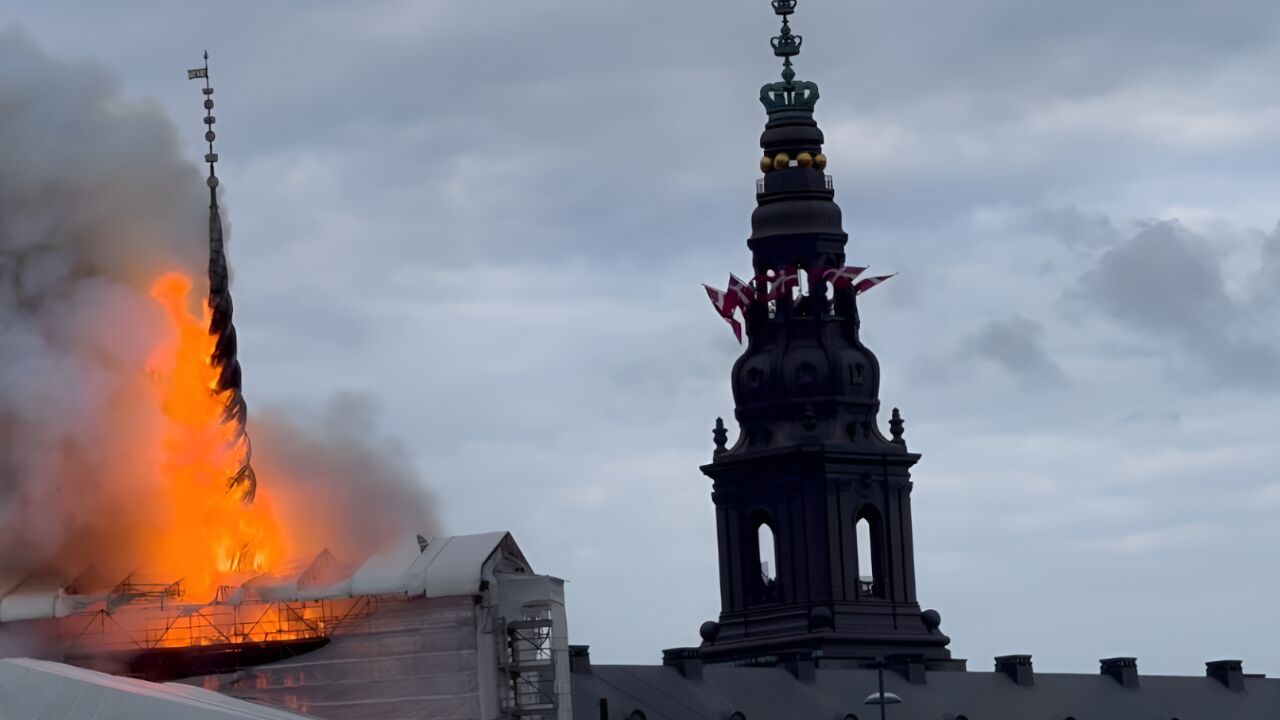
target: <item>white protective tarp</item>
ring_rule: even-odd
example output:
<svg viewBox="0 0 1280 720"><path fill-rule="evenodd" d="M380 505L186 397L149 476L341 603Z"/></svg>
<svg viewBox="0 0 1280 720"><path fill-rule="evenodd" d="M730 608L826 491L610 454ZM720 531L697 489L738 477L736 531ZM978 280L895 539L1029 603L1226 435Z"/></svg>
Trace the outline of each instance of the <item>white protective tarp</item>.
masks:
<svg viewBox="0 0 1280 720"><path fill-rule="evenodd" d="M369 558L347 576L335 582L321 582L326 577L332 579L336 565L327 552L320 554L299 576L287 579L263 578L245 584L267 600L313 600L329 598L397 594L413 597L424 596L430 598L477 595L487 572L531 572L527 561L509 533L501 531L485 533L431 538L424 550L415 536L405 537ZM490 563L491 559L501 561L497 565Z"/></svg>
<svg viewBox="0 0 1280 720"><path fill-rule="evenodd" d="M384 601L373 614L350 622L324 647L291 659L220 675L185 680L229 695L327 720L484 720L481 715L480 682L475 603L471 596L449 598Z"/></svg>
<svg viewBox="0 0 1280 720"><path fill-rule="evenodd" d="M159 684L108 675L59 663L21 658L0 660L0 720L301 720L301 716L185 685Z"/></svg>
<svg viewBox="0 0 1280 720"><path fill-rule="evenodd" d="M446 537L433 540L402 574L398 581L401 588L410 596L422 595L432 598L479 594L484 573L500 570L530 572L527 561L508 532L487 533ZM487 567L488 560L501 548L503 560L511 567Z"/></svg>

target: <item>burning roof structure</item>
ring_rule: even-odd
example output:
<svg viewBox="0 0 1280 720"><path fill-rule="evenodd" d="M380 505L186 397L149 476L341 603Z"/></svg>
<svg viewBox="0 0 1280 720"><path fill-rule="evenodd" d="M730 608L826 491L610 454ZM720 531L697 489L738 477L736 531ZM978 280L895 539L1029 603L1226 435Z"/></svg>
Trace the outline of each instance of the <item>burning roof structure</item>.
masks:
<svg viewBox="0 0 1280 720"><path fill-rule="evenodd" d="M118 282L149 331L127 339L143 342L122 366L132 392L119 392L124 412L92 417L105 449L122 463L75 464L76 475L121 506L95 507L96 496L67 493L57 500L90 512L93 521L58 539L73 551L0 568L0 657L29 657L0 665L0 718L55 717L179 717L472 718L506 713L530 717L568 717L567 642L561 580L533 573L517 544L505 533L431 538L431 515L414 483L361 443L310 435L278 422L272 425L277 450L269 483L260 483L249 439L215 163L213 101L207 62L188 76L203 78L209 191L207 300L197 306L199 275L189 263L130 273ZM323 532L330 536L332 552L311 546ZM427 534L396 536L411 523ZM44 477L42 486L62 491L57 478ZM233 700L240 695L277 712ZM181 680L202 688L163 684Z"/></svg>
<svg viewBox="0 0 1280 720"><path fill-rule="evenodd" d="M0 598L0 638L38 650L42 660L153 682L177 681L306 716L341 720L347 718L474 718L507 715L550 719L571 717L566 619L562 580L534 573L514 539L506 532L433 538L409 537L354 566L344 566L325 550L291 573L258 577L239 586L221 588L212 603L184 603L178 583L143 583L128 577L109 587L90 589L71 586L19 587Z"/></svg>

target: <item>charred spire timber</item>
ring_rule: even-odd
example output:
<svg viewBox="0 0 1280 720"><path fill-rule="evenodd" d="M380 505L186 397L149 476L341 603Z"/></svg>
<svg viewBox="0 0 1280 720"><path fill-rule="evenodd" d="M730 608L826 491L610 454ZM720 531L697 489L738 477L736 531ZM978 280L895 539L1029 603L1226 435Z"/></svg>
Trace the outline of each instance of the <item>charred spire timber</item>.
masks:
<svg viewBox="0 0 1280 720"><path fill-rule="evenodd" d="M205 138L209 147L204 159L210 168L207 183L210 192L209 243L210 248L208 270L209 289L208 304L211 311L209 333L217 339L210 360L219 371L216 390L225 401L222 423L234 426L233 444L244 446L238 468L227 478L228 492L238 492L243 503L252 504L256 493L257 479L252 464L252 446L247 430L247 407L242 388L242 370L239 362L236 331L233 321L233 304L229 286L229 274L225 250L224 234L217 197L219 182L214 169L219 156L212 149L216 134L213 128L216 121L212 112L214 105L208 70L208 52L204 51L204 67L188 70L188 79L204 78Z"/></svg>

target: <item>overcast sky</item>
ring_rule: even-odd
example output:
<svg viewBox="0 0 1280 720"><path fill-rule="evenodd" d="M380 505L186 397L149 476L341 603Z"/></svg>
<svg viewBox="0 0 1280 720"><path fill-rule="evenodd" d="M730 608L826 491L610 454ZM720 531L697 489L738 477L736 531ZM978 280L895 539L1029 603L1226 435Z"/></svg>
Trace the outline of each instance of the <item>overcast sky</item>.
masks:
<svg viewBox="0 0 1280 720"><path fill-rule="evenodd" d="M733 414L728 370L740 349L699 288L750 268L746 245L764 114L756 95L779 71L767 43L777 24L766 0L595 0L84 2L3 0L0 15L58 59L96 63L117 77L126 97L154 98L187 135L193 162L202 154L200 92L183 74L210 50L245 385L250 404L315 414L337 392L365 392L379 403L381 429L404 442L436 495L449 533L511 529L537 570L568 578L571 642L590 644L595 661L658 663L662 647L697 644L697 625L718 613L714 520L706 477L714 418ZM955 654L986 670L994 654L1033 653L1038 670L1096 672L1098 657L1137 655L1142 672L1200 675L1205 660L1243 657L1247 671L1280 674L1280 576L1272 554L1280 544L1280 402L1280 80L1280 4L1270 0L803 0L793 26L806 40L796 68L823 88L817 112L850 239L850 261L902 275L864 298L863 337L882 362L885 407L902 407L910 449L924 454L913 479L920 602L940 611Z"/></svg>

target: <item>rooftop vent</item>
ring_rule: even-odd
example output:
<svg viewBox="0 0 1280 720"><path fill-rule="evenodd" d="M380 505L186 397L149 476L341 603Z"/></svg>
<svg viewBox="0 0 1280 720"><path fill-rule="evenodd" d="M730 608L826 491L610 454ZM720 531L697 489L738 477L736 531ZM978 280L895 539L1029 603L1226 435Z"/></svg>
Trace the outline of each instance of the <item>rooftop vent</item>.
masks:
<svg viewBox="0 0 1280 720"><path fill-rule="evenodd" d="M1127 657L1100 659L1101 674L1113 678L1125 688L1138 688L1139 682L1136 658Z"/></svg>
<svg viewBox="0 0 1280 720"><path fill-rule="evenodd" d="M900 674L911 684L922 684L926 682L925 673L926 669L923 656L919 654L894 654L886 657L886 663L888 668Z"/></svg>
<svg viewBox="0 0 1280 720"><path fill-rule="evenodd" d="M686 647L663 650L663 665L677 670L684 678L694 680L703 678L703 664L699 648Z"/></svg>
<svg viewBox="0 0 1280 720"><path fill-rule="evenodd" d="M570 672L574 674L590 674L592 671L588 645L568 645L569 652Z"/></svg>
<svg viewBox="0 0 1280 720"><path fill-rule="evenodd" d="M1244 682L1243 663L1239 660L1219 660L1206 663L1206 676L1219 681L1226 687L1232 691L1239 692L1244 690Z"/></svg>
<svg viewBox="0 0 1280 720"><path fill-rule="evenodd" d="M816 678L816 669L817 661L813 650L803 650L794 652L784 653L779 656L779 662L789 673L802 682L813 682Z"/></svg>
<svg viewBox="0 0 1280 720"><path fill-rule="evenodd" d="M1008 676L1019 686L1034 686L1034 675L1031 655L1007 655L995 657L995 670Z"/></svg>

